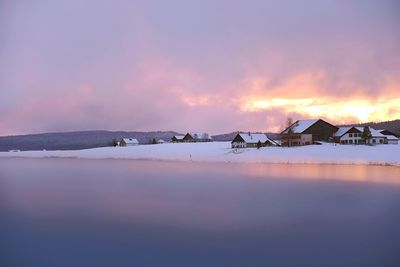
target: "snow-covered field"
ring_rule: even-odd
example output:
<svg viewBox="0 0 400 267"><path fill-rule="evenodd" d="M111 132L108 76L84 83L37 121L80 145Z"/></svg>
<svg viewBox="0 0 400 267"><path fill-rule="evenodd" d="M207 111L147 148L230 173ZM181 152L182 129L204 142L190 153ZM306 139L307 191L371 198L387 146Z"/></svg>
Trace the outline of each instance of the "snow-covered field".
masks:
<svg viewBox="0 0 400 267"><path fill-rule="evenodd" d="M370 146L360 145L356 146L350 145L337 145L329 144L287 148L279 147L267 147L259 149L253 148L242 149L235 152L231 149L230 142L212 142L210 143L172 143L152 145L143 145L127 147L107 147L83 150L65 151L33 151L11 152L0 152L0 157L27 157L32 158L55 157L69 157L89 159L136 159L159 160L182 161L221 162L278 163L330 164L364 164L395 165L400 166L400 145L384 145Z"/></svg>

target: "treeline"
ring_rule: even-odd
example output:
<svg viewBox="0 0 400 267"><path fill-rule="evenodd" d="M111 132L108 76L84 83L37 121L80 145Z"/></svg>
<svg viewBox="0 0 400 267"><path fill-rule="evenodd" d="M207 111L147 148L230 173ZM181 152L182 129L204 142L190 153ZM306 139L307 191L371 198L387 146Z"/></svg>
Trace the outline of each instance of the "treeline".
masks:
<svg viewBox="0 0 400 267"><path fill-rule="evenodd" d="M380 130L385 129L390 131L400 136L400 119L396 120L381 122L376 122L378 123L372 122L356 124L342 125L340 126L353 126L360 127L369 126L375 129Z"/></svg>

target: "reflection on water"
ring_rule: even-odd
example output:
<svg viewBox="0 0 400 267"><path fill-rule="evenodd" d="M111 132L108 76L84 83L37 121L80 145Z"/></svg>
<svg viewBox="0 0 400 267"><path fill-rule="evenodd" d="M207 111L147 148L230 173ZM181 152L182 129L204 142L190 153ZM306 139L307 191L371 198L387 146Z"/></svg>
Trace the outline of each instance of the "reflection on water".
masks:
<svg viewBox="0 0 400 267"><path fill-rule="evenodd" d="M117 160L31 159L0 159L0 266L268 266L399 266L400 236L400 167L364 166L252 164L204 164Z"/></svg>

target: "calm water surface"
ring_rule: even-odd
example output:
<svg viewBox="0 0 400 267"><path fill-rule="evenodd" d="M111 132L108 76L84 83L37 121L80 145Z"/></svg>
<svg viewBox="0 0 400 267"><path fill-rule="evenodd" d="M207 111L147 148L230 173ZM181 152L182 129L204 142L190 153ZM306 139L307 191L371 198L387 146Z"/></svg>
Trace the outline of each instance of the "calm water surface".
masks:
<svg viewBox="0 0 400 267"><path fill-rule="evenodd" d="M392 167L366 166L234 164L207 164L114 160L40 159L4 159L0 160L0 266L36 266L40 267L87 266L400 266L400 168Z"/></svg>

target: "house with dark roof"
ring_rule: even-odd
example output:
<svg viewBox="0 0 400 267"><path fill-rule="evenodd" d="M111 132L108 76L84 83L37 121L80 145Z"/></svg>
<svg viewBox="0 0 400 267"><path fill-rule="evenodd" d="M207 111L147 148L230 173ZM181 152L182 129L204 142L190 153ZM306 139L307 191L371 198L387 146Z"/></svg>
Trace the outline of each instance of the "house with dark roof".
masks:
<svg viewBox="0 0 400 267"><path fill-rule="evenodd" d="M309 145L314 143L318 141L323 141L328 142L333 140L334 133L338 131L339 128L321 119L313 119L311 120L299 120L294 123L280 133L281 138L282 146L294 146Z"/></svg>
<svg viewBox="0 0 400 267"><path fill-rule="evenodd" d="M173 143L182 143L185 136L186 135L176 135L172 137L171 140Z"/></svg>
<svg viewBox="0 0 400 267"><path fill-rule="evenodd" d="M380 133L386 136L386 143L389 144L399 144L399 140L400 140L398 136L392 132L388 130L380 130Z"/></svg>
<svg viewBox="0 0 400 267"><path fill-rule="evenodd" d="M234 148L240 148L255 147L262 146L260 147L271 146L278 146L278 144L267 136L266 134L260 133L252 133L248 132L250 133L241 133L237 134L231 143L233 149Z"/></svg>
<svg viewBox="0 0 400 267"><path fill-rule="evenodd" d="M334 134L334 140L336 143L345 144L364 144L367 142L363 138L364 127L354 127L348 126L350 127L339 127L338 131ZM367 141L372 144L386 144L387 142L387 137L378 130L368 127L369 131L371 134L370 139Z"/></svg>

